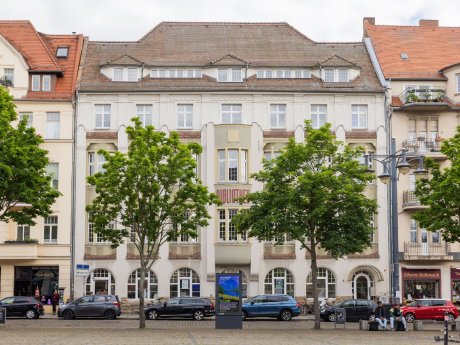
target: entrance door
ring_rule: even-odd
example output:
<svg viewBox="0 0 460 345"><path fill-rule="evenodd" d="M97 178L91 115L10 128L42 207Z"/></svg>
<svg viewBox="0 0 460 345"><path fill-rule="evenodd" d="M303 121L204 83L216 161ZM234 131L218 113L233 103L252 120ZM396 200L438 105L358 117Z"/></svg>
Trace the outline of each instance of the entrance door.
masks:
<svg viewBox="0 0 460 345"><path fill-rule="evenodd" d="M423 228L421 230L421 254L424 255L429 255L429 247L427 230Z"/></svg>
<svg viewBox="0 0 460 345"><path fill-rule="evenodd" d="M356 298L359 299L369 299L369 283L368 278L363 275L356 277L356 283L355 281L356 291Z"/></svg>
<svg viewBox="0 0 460 345"><path fill-rule="evenodd" d="M190 278L181 278L180 281L180 292L179 296L182 297L190 297L191 295L190 290L191 286L191 282Z"/></svg>
<svg viewBox="0 0 460 345"><path fill-rule="evenodd" d="M106 280L95 280L94 283L94 290L95 294L107 294L108 292L108 281Z"/></svg>
<svg viewBox="0 0 460 345"><path fill-rule="evenodd" d="M274 293L277 294L283 294L285 293L284 284L284 278L274 278L274 285L275 289Z"/></svg>

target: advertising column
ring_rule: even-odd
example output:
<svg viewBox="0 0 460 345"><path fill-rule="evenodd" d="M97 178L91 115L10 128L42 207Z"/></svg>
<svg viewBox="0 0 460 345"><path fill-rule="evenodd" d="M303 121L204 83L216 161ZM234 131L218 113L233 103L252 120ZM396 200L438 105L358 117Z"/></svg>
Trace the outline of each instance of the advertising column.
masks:
<svg viewBox="0 0 460 345"><path fill-rule="evenodd" d="M240 273L218 273L216 276L216 304L215 329L242 329L242 282Z"/></svg>

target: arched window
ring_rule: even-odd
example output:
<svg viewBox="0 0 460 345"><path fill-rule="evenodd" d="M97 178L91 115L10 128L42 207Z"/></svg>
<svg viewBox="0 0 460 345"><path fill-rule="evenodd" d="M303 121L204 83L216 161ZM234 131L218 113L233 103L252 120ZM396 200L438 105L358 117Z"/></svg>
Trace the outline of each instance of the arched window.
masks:
<svg viewBox="0 0 460 345"><path fill-rule="evenodd" d="M94 269L88 277L86 283L86 295L95 294L115 294L115 280L111 272L105 269Z"/></svg>
<svg viewBox="0 0 460 345"><path fill-rule="evenodd" d="M144 287L144 297L149 299L153 299L158 297L158 283L156 275L151 271L149 271L145 278ZM127 287L128 293L127 295L128 299L139 299L140 275L140 269L136 269L138 270L133 271L130 276L128 280L128 285Z"/></svg>
<svg viewBox="0 0 460 345"><path fill-rule="evenodd" d="M266 275L264 284L265 286L265 294L286 294L294 296L294 278L291 272L286 269L282 268L275 268Z"/></svg>
<svg viewBox="0 0 460 345"><path fill-rule="evenodd" d="M198 274L193 270L189 268L180 268L173 273L170 280L170 297L191 297L189 296L200 297L200 282Z"/></svg>
<svg viewBox="0 0 460 345"><path fill-rule="evenodd" d="M354 273L352 281L352 292L353 298L360 299L371 299L371 290L374 286L374 280L372 274L365 270L361 270Z"/></svg>
<svg viewBox="0 0 460 345"><path fill-rule="evenodd" d="M336 298L336 282L334 274L326 268L318 268L317 274L318 294L319 298ZM306 298L313 298L312 272L311 271L307 277L306 284Z"/></svg>

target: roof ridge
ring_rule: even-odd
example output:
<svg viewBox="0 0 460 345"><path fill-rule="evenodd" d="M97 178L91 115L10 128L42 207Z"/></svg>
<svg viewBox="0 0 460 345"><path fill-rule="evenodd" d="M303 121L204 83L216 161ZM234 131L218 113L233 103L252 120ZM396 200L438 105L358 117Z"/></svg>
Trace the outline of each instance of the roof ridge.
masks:
<svg viewBox="0 0 460 345"><path fill-rule="evenodd" d="M368 24L368 26L373 27L382 27L397 28L395 27L410 28L428 29L432 30L433 29L460 29L460 26L430 26L410 25L399 25L379 24Z"/></svg>

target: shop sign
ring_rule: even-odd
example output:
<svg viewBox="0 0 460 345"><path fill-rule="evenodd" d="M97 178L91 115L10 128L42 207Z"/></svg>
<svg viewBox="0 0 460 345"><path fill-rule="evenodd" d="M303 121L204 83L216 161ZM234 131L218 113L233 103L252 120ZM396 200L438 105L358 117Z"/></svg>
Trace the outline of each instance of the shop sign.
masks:
<svg viewBox="0 0 460 345"><path fill-rule="evenodd" d="M456 268L451 268L451 279L454 280L460 280L460 269Z"/></svg>
<svg viewBox="0 0 460 345"><path fill-rule="evenodd" d="M403 270L402 273L402 279L407 280L439 280L441 277L440 270Z"/></svg>
<svg viewBox="0 0 460 345"><path fill-rule="evenodd" d="M250 192L246 189L230 188L225 188L227 189L222 189L216 190L216 193L222 203L238 203L237 199L246 195Z"/></svg>
<svg viewBox="0 0 460 345"><path fill-rule="evenodd" d="M79 276L87 276L89 273L89 265L83 264L77 264L76 267L76 275Z"/></svg>

